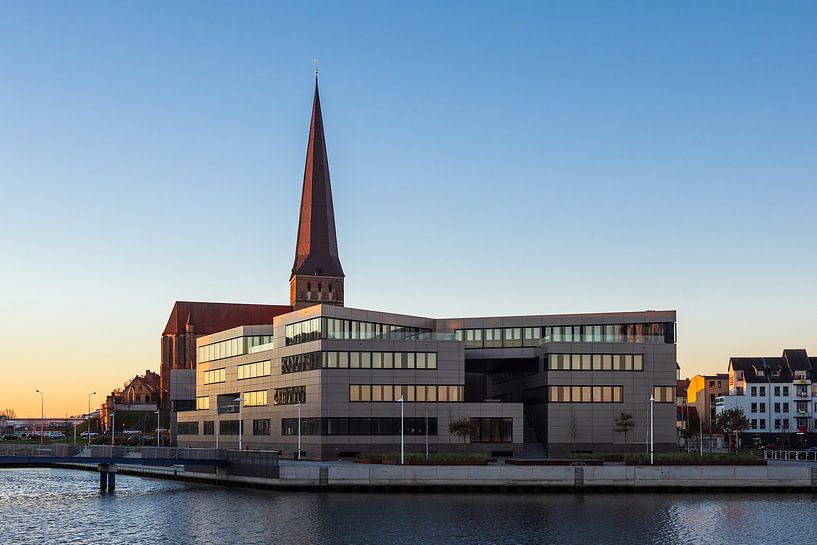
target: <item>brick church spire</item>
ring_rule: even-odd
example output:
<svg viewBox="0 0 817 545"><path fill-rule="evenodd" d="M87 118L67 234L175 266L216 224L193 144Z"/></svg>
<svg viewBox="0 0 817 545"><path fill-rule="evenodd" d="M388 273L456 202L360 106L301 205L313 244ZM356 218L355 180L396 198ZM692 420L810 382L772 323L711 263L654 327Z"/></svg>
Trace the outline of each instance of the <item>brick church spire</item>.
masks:
<svg viewBox="0 0 817 545"><path fill-rule="evenodd" d="M293 307L300 308L319 303L343 305L343 272L338 253L330 178L317 78L317 69L311 122L304 174L295 258L290 279L290 302Z"/></svg>

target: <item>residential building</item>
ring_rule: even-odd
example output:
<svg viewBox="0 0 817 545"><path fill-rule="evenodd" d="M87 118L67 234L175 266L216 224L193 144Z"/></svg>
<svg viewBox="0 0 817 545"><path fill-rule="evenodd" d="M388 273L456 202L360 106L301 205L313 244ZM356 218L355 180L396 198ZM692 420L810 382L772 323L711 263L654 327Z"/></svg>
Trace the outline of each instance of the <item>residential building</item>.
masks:
<svg viewBox="0 0 817 545"><path fill-rule="evenodd" d="M123 387L112 391L106 398L100 409L100 416L103 429L109 429L111 414L115 410L133 412L156 412L160 398L160 375L147 369L144 375L138 375L124 383Z"/></svg>
<svg viewBox="0 0 817 545"><path fill-rule="evenodd" d="M175 326L166 332L162 354L176 354L182 344L184 357L166 363L195 370L195 399L175 399L178 445L276 449L291 454L299 442L308 459L325 459L362 452L398 452L402 433L409 452L460 450L518 456L527 450L558 457L572 451L594 452L648 449L652 405L655 450L676 450L676 316L673 310L608 313L478 317L442 319L345 307L345 276L339 258L321 106L316 80L294 262L290 275L290 304L258 310L259 315L236 319L219 331L204 330L194 316L186 321L184 338L178 311ZM471 436L463 438L449 432L449 423L464 419L472 422ZM616 418L626 413L634 426L625 433L616 430ZM206 312L212 303L189 303Z"/></svg>
<svg viewBox="0 0 817 545"><path fill-rule="evenodd" d="M717 398L717 412L739 407L749 420L750 428L740 435L743 445L777 444L783 446L801 446L814 443L817 427L817 385L812 384L813 373L817 366L817 358L809 357L805 349L785 349L780 357L731 357L729 363L729 392Z"/></svg>

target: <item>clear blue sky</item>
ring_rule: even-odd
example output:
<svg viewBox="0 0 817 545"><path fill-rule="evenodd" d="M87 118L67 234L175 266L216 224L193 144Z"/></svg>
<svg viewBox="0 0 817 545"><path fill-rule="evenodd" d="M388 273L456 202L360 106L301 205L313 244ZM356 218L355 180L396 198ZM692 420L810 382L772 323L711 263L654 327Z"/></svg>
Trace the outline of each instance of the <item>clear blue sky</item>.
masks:
<svg viewBox="0 0 817 545"><path fill-rule="evenodd" d="M84 411L88 391L106 392L145 368L158 369L160 335L174 300L287 303L312 93L312 57L318 57L341 257L347 277L347 305L440 317L677 308L682 373L725 370L729 355L777 355L785 347L804 347L817 355L817 226L817 6L814 2L450 3L329 3L298 6L248 2L20 2L0 4L0 289L1 301L0 404L29 415L40 411L35 387L46 391L46 412L60 414Z"/></svg>

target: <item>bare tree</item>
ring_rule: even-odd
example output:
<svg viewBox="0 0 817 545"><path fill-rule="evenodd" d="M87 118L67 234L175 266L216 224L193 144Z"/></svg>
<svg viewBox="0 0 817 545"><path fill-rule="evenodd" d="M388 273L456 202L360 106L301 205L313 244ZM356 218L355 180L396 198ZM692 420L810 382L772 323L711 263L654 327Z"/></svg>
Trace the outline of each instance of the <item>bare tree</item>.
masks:
<svg viewBox="0 0 817 545"><path fill-rule="evenodd" d="M635 426L632 415L628 413L623 412L615 418L614 425L614 430L615 432L624 434L625 452L628 452L628 447L627 436L630 430Z"/></svg>
<svg viewBox="0 0 817 545"><path fill-rule="evenodd" d="M14 409L6 408L8 409L4 409L0 410L0 417L5 417L8 419L12 419L16 418L16 412Z"/></svg>

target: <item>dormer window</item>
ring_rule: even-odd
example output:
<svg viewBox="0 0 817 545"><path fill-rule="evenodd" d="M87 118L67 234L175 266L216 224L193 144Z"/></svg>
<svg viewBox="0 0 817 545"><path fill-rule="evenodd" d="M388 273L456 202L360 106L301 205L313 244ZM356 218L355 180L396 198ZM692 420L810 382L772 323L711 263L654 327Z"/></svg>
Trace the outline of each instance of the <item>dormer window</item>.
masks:
<svg viewBox="0 0 817 545"><path fill-rule="evenodd" d="M756 371L756 375L759 377L764 377L765 375L765 370L761 369L757 369Z"/></svg>
<svg viewBox="0 0 817 545"><path fill-rule="evenodd" d="M780 371L778 370L772 370L771 372L771 376L774 377L779 377L780 375Z"/></svg>

